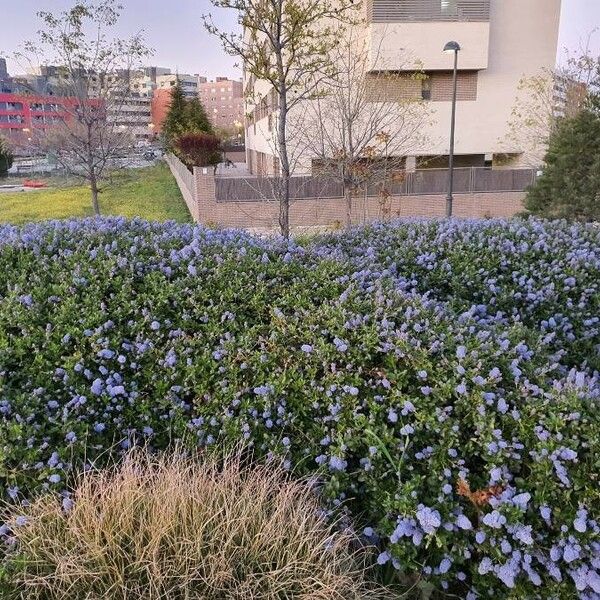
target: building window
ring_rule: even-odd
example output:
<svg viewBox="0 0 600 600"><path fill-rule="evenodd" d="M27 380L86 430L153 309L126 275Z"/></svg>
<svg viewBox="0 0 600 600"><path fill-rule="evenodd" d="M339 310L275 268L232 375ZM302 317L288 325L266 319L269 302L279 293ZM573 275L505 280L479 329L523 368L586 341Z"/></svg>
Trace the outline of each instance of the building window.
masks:
<svg viewBox="0 0 600 600"><path fill-rule="evenodd" d="M427 101L431 100L431 79L429 76L425 76L421 82L421 99Z"/></svg>
<svg viewBox="0 0 600 600"><path fill-rule="evenodd" d="M441 0L441 8L442 14L448 16L457 14L457 0Z"/></svg>
<svg viewBox="0 0 600 600"><path fill-rule="evenodd" d="M453 91L453 73L449 71L447 72L435 72L429 74L431 82L431 101L436 102L451 102ZM462 71L457 74L457 101L476 101L478 89L478 71Z"/></svg>
<svg viewBox="0 0 600 600"><path fill-rule="evenodd" d="M0 115L0 122L9 123L24 123L25 121L24 117L20 115Z"/></svg>

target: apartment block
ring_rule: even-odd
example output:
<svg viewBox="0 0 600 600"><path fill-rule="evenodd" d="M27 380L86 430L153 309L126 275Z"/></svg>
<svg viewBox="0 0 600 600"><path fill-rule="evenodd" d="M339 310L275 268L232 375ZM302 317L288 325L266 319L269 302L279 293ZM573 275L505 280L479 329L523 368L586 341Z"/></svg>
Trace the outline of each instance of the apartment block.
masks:
<svg viewBox="0 0 600 600"><path fill-rule="evenodd" d="M79 102L74 98L50 96L41 96L29 94L16 94L0 93L0 134L8 138L17 145L23 144L30 138L34 137L37 132L41 132L71 118Z"/></svg>
<svg viewBox="0 0 600 600"><path fill-rule="evenodd" d="M238 80L231 80L226 77L218 77L213 81L206 81L199 84L199 95L202 103L214 127L234 132L241 130L244 119L244 110L243 87L242 81Z"/></svg>
<svg viewBox="0 0 600 600"><path fill-rule="evenodd" d="M120 99L115 99L108 108L107 119L117 127L128 131L128 132L135 141L151 141L155 136L154 128L152 122L152 114L151 107L152 99L150 96L131 93Z"/></svg>
<svg viewBox="0 0 600 600"><path fill-rule="evenodd" d="M199 84L207 79L198 75L178 74L174 74L169 74L156 75L156 90L169 90L175 86L177 79L180 82L185 96L190 98L195 97L198 95Z"/></svg>
<svg viewBox="0 0 600 600"><path fill-rule="evenodd" d="M371 70L367 75L373 91L373 101L383 96L386 102L401 102L408 99L422 100L432 115L423 129L423 140L415 144L406 160L407 168L426 165L445 166L448 162L452 96L453 56L442 52L448 41L459 42L455 152L460 166L517 166L528 163L525 149L509 139L509 122L518 94L519 81L524 77L538 75L555 69L561 0L367 0L361 34L367 41ZM254 172L272 173L279 167L275 153L274 124L278 111L266 83L246 78L244 84L251 97L263 97L260 101L246 104L246 113L250 115L246 135L248 162ZM298 162L297 172L310 172L313 165L309 155Z"/></svg>
<svg viewBox="0 0 600 600"><path fill-rule="evenodd" d="M559 118L569 118L575 116L583 107L589 89L585 83L578 81L567 75L559 73L555 73L553 87L554 115Z"/></svg>

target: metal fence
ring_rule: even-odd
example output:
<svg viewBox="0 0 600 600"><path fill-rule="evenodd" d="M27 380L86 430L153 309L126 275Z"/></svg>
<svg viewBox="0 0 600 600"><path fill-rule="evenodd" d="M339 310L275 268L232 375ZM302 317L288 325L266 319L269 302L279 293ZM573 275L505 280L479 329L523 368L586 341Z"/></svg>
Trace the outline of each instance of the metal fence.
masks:
<svg viewBox="0 0 600 600"><path fill-rule="evenodd" d="M454 169L454 193L522 192L535 182L536 171L532 169L492 169L475 167ZM220 202L268 200L273 200L278 197L277 190L281 182L280 178L259 176L255 177L238 177L216 176L215 181L216 200ZM446 194L448 187L448 169L425 169L404 173L395 181L386 184L386 191L395 196L432 195ZM341 198L344 194L343 186L339 179L323 176L292 177L290 184L290 198L294 200L313 198ZM369 186L366 191L366 195L371 197L380 195L381 186Z"/></svg>

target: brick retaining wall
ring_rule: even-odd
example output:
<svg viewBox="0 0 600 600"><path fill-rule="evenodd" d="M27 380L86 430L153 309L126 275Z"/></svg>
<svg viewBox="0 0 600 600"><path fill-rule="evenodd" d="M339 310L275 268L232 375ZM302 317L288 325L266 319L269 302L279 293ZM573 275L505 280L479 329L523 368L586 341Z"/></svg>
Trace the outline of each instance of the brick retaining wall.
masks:
<svg viewBox="0 0 600 600"><path fill-rule="evenodd" d="M167 161L181 189L194 221L218 226L260 229L270 229L278 227L278 202L261 200L237 202L217 202L215 192L215 178L211 170L195 167L193 176L175 156L168 156ZM376 197L355 199L352 214L353 223L398 217L442 217L445 213L445 195L419 195L415 196L393 196L384 209ZM466 218L511 217L522 210L525 192L486 192L458 194L454 196L454 216ZM290 208L290 224L292 228L298 228L315 226L336 227L344 224L346 211L345 202L343 198L309 198L292 201Z"/></svg>
<svg viewBox="0 0 600 600"><path fill-rule="evenodd" d="M196 198L196 185L194 176L184 164L176 157L172 154L166 154L165 160L171 171L176 181L192 217L195 222L199 222L198 205Z"/></svg>

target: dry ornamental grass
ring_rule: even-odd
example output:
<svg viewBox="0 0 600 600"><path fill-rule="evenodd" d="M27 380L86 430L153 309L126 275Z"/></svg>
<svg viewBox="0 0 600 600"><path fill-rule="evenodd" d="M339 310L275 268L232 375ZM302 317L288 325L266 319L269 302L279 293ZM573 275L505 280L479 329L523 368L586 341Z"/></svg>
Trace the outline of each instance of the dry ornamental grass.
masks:
<svg viewBox="0 0 600 600"><path fill-rule="evenodd" d="M55 496L43 496L26 509L26 513L9 519L16 543L11 565L19 565L13 578L15 597L44 600L106 599L125 600L220 600L224 599L265 600L279 599L344 600L385 597L384 593L368 584L356 554L350 549L352 536L333 532L320 515L317 499L305 484L288 480L279 469L242 466L239 456L230 457L220 465L210 460L198 462L178 456L155 458L140 452L130 454L119 468L82 475L67 511Z"/></svg>

